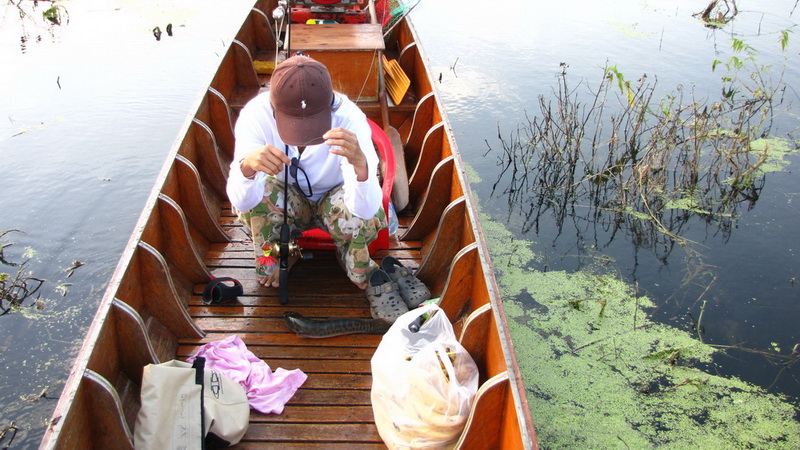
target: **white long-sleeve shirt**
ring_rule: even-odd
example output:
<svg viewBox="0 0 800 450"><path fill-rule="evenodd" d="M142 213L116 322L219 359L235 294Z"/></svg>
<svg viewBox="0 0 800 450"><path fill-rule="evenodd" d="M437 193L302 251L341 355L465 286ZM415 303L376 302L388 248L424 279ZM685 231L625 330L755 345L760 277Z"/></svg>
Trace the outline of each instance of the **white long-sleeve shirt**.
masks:
<svg viewBox="0 0 800 450"><path fill-rule="evenodd" d="M368 170L368 179L362 182L357 181L355 170L345 157L330 153L330 146L324 144L307 146L301 156L296 146L288 146L289 158L299 157L299 165L307 174L314 195L309 200L316 202L329 191L343 182L345 204L352 214L363 219L371 219L381 206L382 194L377 175L379 161L371 139L371 131L363 112L345 96L337 93L332 116L332 128L341 127L357 134L360 147L366 158ZM267 173L257 172L253 180L248 179L242 174L239 163L248 153L265 145L270 144L282 150L286 148L278 133L268 91L252 99L241 111L235 126L235 155L231 164L227 187L228 198L239 211L249 211L262 201ZM298 170L299 184L304 192L308 190L302 172ZM274 176L280 181L284 181L284 170ZM293 184L295 179L289 175L289 184Z"/></svg>

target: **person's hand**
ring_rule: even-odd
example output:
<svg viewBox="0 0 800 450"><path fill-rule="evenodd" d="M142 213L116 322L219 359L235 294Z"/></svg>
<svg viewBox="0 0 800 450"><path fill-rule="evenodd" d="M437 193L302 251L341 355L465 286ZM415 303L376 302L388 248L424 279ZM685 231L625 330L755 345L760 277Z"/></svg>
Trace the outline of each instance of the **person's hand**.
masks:
<svg viewBox="0 0 800 450"><path fill-rule="evenodd" d="M350 164L354 166L358 181L366 181L368 174L368 170L366 158L360 147L357 136L353 131L338 127L328 131L323 136L327 145L331 146L330 153L342 156L346 158Z"/></svg>
<svg viewBox="0 0 800 450"><path fill-rule="evenodd" d="M240 169L246 178L252 178L256 172L263 172L273 176L282 171L284 166L289 166L291 161L285 153L274 146L268 144L247 154L240 164Z"/></svg>

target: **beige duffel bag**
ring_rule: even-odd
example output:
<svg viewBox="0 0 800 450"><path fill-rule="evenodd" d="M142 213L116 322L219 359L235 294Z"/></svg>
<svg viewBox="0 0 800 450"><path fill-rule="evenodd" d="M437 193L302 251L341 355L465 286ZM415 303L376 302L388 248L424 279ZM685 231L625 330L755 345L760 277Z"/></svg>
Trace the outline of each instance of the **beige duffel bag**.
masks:
<svg viewBox="0 0 800 450"><path fill-rule="evenodd" d="M134 432L134 449L193 449L225 447L239 442L246 432L249 421L249 406L246 394L242 386L217 371L204 369L205 359L199 356L192 364L176 360L158 364L150 364L144 367L141 392L141 408L137 416Z"/></svg>

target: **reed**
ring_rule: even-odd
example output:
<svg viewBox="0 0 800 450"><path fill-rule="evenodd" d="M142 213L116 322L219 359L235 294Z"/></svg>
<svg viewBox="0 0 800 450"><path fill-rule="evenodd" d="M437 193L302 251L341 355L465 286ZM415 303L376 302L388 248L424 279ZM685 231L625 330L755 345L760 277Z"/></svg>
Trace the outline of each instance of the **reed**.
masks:
<svg viewBox="0 0 800 450"><path fill-rule="evenodd" d="M30 276L27 269L30 258L28 258L21 264L8 261L5 256L4 251L14 244L1 241L8 234L18 230L8 230L0 233L0 264L17 268L16 273L12 275L4 272L0 272L0 316L7 314L17 308L21 307L26 300L33 297L39 290L44 282L44 280ZM26 249L26 255L30 252Z"/></svg>
<svg viewBox="0 0 800 450"><path fill-rule="evenodd" d="M490 195L504 195L509 206L509 214L519 213L523 218L522 234L538 228L543 213L551 212L560 233L566 220L584 220L601 225L613 233L623 227L632 232L637 245L669 250L675 243L685 245L689 241L680 235L688 221L693 218L715 225L727 236L740 208L753 208L765 183L762 168L769 156L768 147L753 144L770 136L773 105L779 102L785 88L782 78L772 86L762 67L745 75L747 64L757 64L751 48L734 42L734 50L748 53L742 57L734 56L726 63L715 61L714 69L720 64L727 67L719 100L713 101L698 99L694 92L678 86L668 95L656 100L657 80L644 75L634 81L629 80L614 66L605 66L598 88L593 89L584 82L572 87L563 63L552 96L539 95L537 115L530 116L505 138L498 128L499 145L497 159L500 172ZM487 141L488 153L495 150Z"/></svg>

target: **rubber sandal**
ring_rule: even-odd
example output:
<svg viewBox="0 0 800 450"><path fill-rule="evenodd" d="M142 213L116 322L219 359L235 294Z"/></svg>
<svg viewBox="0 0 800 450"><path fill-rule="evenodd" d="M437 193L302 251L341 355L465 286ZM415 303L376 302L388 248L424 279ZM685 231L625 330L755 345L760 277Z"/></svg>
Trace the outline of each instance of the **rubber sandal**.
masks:
<svg viewBox="0 0 800 450"><path fill-rule="evenodd" d="M243 287L239 281L233 278L227 277L220 277L218 278L213 278L208 284L204 290L202 297L205 304L219 304L234 299L243 294ZM232 282L233 286L222 284L226 282Z"/></svg>
<svg viewBox="0 0 800 450"><path fill-rule="evenodd" d="M382 270L388 274L391 279L397 283L402 298L409 309L417 308L421 303L431 298L431 293L425 284L412 274L411 270L402 265L397 259L391 256L387 256L382 259L381 266Z"/></svg>
<svg viewBox="0 0 800 450"><path fill-rule="evenodd" d="M388 274L381 270L375 270L370 276L368 286L365 292L367 298L370 304L372 317L375 319L382 319L388 322L393 323L400 316L409 310L399 293L398 285L390 278Z"/></svg>

